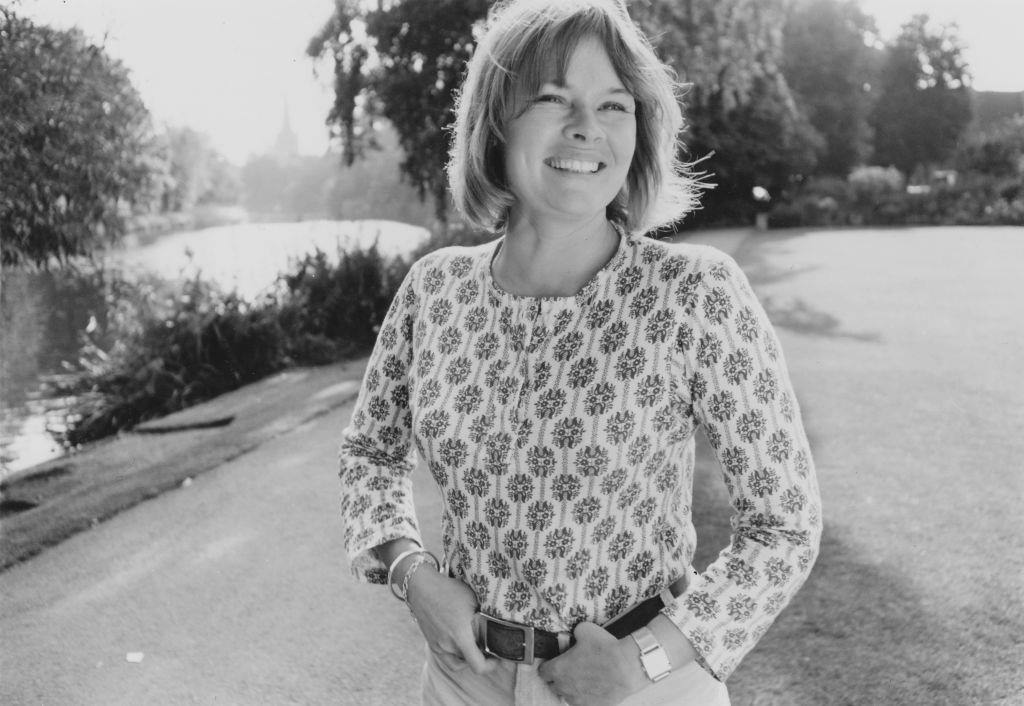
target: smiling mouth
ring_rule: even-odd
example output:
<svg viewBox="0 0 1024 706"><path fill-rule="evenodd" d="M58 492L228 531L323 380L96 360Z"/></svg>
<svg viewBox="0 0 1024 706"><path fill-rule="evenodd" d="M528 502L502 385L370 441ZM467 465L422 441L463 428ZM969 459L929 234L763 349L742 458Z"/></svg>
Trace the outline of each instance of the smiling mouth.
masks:
<svg viewBox="0 0 1024 706"><path fill-rule="evenodd" d="M568 159L548 159L543 162L548 166L559 171L581 174L594 174L604 169L606 165L602 162Z"/></svg>

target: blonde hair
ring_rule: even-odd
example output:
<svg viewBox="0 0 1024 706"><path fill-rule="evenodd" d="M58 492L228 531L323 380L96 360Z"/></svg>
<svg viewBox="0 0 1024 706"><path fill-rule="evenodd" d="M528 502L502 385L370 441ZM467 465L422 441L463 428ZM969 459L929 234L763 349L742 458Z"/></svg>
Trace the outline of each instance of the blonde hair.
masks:
<svg viewBox="0 0 1024 706"><path fill-rule="evenodd" d="M553 74L562 82L570 60L580 41L594 36L603 45L620 79L636 100L636 147L624 187L607 207L607 216L635 234L670 225L697 207L698 181L678 158L678 136L684 125L672 70L658 59L646 37L629 17L623 3L612 0L514 0L497 4L489 16L487 30L475 50L457 102L453 144L448 165L448 178L456 205L473 224L494 231L504 227L515 198L507 186L504 170L504 129Z"/></svg>

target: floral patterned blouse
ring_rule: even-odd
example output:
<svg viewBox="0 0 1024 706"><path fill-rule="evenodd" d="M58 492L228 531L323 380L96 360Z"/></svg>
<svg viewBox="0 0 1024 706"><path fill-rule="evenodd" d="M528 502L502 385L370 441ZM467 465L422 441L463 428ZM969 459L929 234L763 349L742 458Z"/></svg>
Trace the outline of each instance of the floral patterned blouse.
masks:
<svg viewBox="0 0 1024 706"><path fill-rule="evenodd" d="M665 243L622 233L616 254L574 297L517 297L498 288L489 268L501 240L472 248L445 248L423 258L410 270L384 321L340 453L345 542L356 577L384 584L387 572L372 548L399 537L420 541L409 480L419 452L442 494L443 551L453 573L472 587L487 614L553 631L569 630L585 619L599 624L689 572L696 539L691 513L695 431L701 426L717 456L733 509L731 542L665 613L692 642L705 669L723 681L759 639L806 578L816 557L821 528L820 501L810 451L777 338L742 272L728 255L709 247Z"/></svg>

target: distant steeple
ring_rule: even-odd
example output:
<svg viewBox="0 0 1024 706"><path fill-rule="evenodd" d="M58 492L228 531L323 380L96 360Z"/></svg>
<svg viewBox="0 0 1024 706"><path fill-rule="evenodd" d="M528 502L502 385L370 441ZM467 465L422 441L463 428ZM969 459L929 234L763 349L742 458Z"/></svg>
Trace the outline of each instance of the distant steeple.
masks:
<svg viewBox="0 0 1024 706"><path fill-rule="evenodd" d="M287 100L284 100L283 113L281 126L272 150L271 154L279 160L286 161L293 159L298 155L298 143L297 136L291 126Z"/></svg>

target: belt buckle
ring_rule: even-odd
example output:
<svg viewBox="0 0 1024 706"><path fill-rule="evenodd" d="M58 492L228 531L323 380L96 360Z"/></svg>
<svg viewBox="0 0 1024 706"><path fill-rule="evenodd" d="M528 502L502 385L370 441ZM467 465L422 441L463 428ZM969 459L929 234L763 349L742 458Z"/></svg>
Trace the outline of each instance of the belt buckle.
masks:
<svg viewBox="0 0 1024 706"><path fill-rule="evenodd" d="M482 649L485 654L507 661L519 662L531 666L534 662L534 627L500 619L488 615L482 612L477 613L482 619ZM488 644L487 622L493 622L505 627L523 632L523 640L524 652L522 660L511 659L491 651Z"/></svg>

